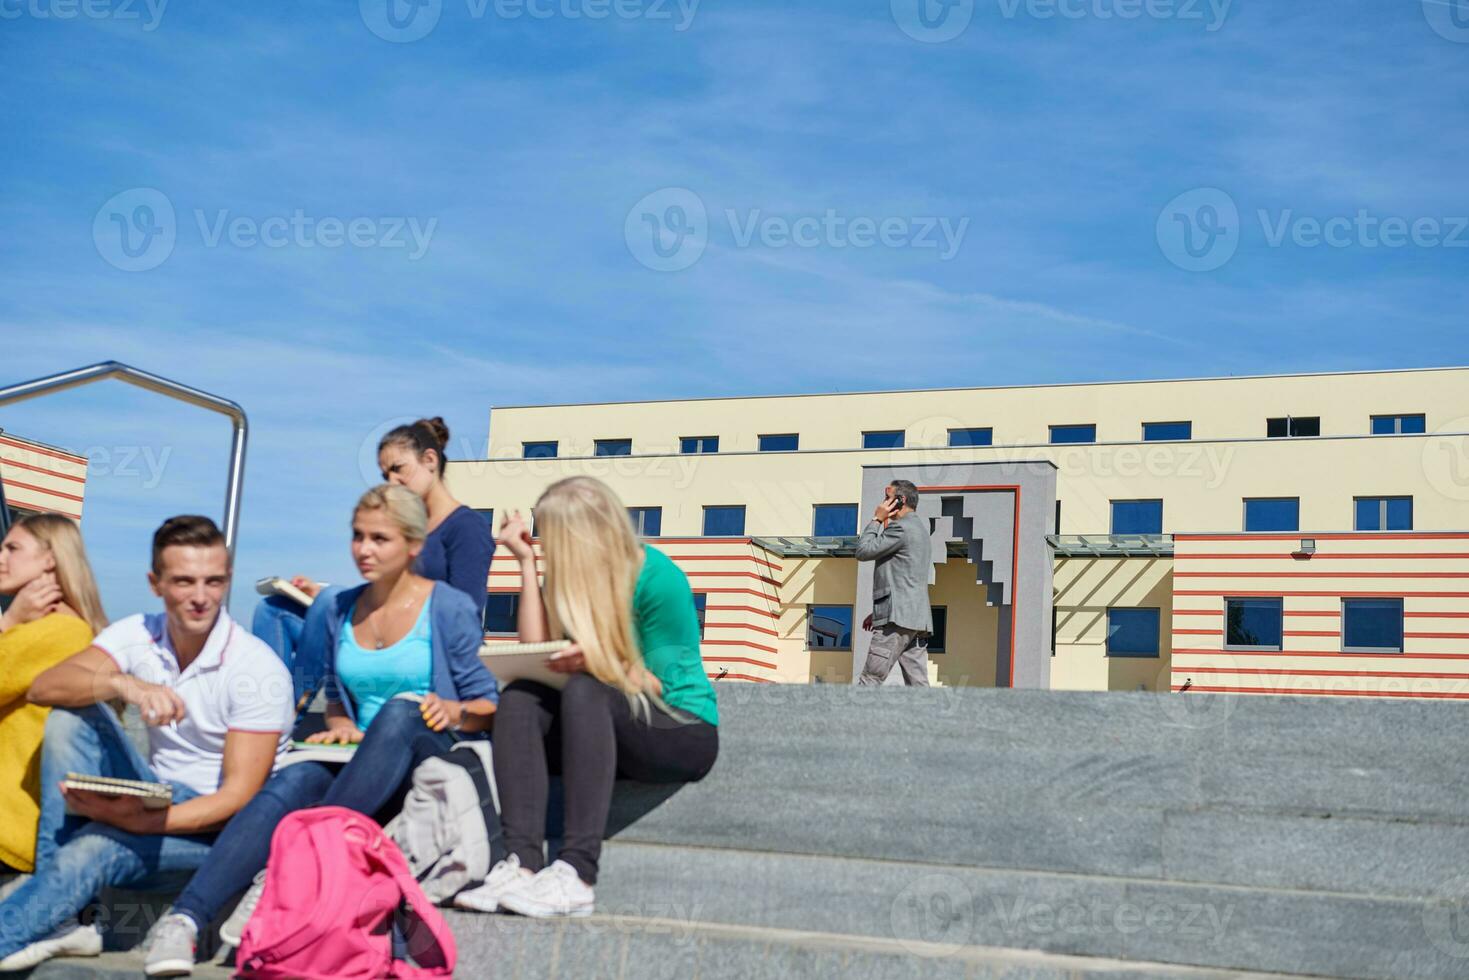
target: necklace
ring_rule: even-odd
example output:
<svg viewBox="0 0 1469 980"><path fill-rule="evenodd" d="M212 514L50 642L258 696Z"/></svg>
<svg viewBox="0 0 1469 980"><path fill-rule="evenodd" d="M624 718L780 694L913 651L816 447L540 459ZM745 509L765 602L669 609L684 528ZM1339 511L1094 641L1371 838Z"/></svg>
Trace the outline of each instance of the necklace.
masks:
<svg viewBox="0 0 1469 980"><path fill-rule="evenodd" d="M384 649L385 645L374 618L381 613L385 615L389 607L385 604L371 611L364 619L364 625L368 626L371 631L374 642L374 649L379 650ZM416 592L401 604L399 609L408 610L418 598Z"/></svg>

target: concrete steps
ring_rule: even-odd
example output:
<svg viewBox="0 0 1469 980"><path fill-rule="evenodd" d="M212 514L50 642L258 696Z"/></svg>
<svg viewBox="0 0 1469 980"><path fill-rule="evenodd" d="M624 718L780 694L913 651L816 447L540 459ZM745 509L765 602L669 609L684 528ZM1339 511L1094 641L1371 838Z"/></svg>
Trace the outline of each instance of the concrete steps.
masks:
<svg viewBox="0 0 1469 980"><path fill-rule="evenodd" d="M1469 739L1469 710L1444 703L1141 693L1085 693L722 684L721 759L705 782L681 788L618 784L593 919L555 924L452 912L464 974L521 977L1156 977L1307 976L1397 980L1463 980L1469 976L1469 774L1461 758ZM35 976L96 976L127 962L110 956L47 966Z"/></svg>

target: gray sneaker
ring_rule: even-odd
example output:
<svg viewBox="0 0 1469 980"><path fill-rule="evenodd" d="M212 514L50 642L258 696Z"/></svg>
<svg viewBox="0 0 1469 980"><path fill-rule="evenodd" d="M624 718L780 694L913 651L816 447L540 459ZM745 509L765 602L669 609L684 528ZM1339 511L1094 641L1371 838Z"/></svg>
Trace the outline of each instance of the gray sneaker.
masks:
<svg viewBox="0 0 1469 980"><path fill-rule="evenodd" d="M228 918L220 927L219 933L222 941L230 946L239 948L243 931L258 904L263 891L266 871L261 871L256 876L252 885L238 903Z"/></svg>
<svg viewBox="0 0 1469 980"><path fill-rule="evenodd" d="M188 976L192 974L195 962L197 927L193 920L186 915L174 913L164 916L154 928L144 966L145 975L151 977L165 977Z"/></svg>

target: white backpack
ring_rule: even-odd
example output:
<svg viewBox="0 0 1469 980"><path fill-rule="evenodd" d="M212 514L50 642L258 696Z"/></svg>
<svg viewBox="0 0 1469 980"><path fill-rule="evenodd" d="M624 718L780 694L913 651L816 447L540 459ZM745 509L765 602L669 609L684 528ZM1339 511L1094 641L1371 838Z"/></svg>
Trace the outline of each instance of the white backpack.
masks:
<svg viewBox="0 0 1469 980"><path fill-rule="evenodd" d="M460 891L481 884L494 864L505 856L493 773L491 744L485 739L461 741L448 751L425 760L415 770L401 812L387 825L386 831L402 851L426 895L436 903L445 903Z"/></svg>

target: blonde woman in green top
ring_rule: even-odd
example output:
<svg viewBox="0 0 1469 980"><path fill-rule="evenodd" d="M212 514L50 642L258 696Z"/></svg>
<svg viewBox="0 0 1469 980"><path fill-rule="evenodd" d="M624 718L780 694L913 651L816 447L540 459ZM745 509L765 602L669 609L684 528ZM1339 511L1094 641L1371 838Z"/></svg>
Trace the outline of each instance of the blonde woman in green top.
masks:
<svg viewBox="0 0 1469 980"><path fill-rule="evenodd" d="M522 587L517 626L522 642L572 638L574 644L553 658L554 668L568 675L564 690L520 680L502 690L493 733L495 773L509 858L495 866L484 886L456 897L459 905L489 912L502 907L529 916L587 915L592 912L600 851L616 776L661 783L697 781L710 771L718 752L716 696L700 657L698 615L685 574L660 550L637 542L626 508L606 484L586 476L553 483L534 506L545 565L545 588L539 584L531 536L518 512L506 516L497 538L521 563ZM549 777L555 771L564 777L565 840L557 861L546 868L543 853Z"/></svg>

